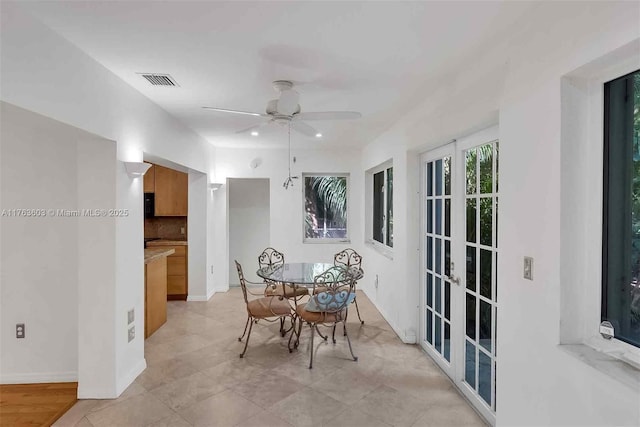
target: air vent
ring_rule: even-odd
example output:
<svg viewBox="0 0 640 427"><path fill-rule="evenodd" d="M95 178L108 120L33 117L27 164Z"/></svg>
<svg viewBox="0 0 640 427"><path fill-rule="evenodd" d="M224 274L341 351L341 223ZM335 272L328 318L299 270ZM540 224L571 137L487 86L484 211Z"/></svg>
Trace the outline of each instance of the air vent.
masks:
<svg viewBox="0 0 640 427"><path fill-rule="evenodd" d="M180 86L176 82L171 76L167 74L145 73L138 73L143 77L150 83L155 86Z"/></svg>

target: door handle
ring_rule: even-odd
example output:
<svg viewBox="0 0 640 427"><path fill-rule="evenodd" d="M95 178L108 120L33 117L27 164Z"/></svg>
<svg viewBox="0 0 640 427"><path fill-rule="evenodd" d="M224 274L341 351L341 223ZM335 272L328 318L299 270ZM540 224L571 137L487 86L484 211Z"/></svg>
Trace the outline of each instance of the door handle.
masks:
<svg viewBox="0 0 640 427"><path fill-rule="evenodd" d="M460 286L460 277L459 277L452 275L449 276L445 275L444 278L457 285Z"/></svg>

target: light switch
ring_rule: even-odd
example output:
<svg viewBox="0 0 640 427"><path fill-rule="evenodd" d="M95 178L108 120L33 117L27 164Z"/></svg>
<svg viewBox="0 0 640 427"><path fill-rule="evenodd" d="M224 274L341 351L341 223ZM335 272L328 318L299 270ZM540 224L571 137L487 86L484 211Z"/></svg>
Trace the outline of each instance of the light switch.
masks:
<svg viewBox="0 0 640 427"><path fill-rule="evenodd" d="M533 280L533 258L531 257L525 256L524 259L524 263L523 274L524 278L529 280Z"/></svg>

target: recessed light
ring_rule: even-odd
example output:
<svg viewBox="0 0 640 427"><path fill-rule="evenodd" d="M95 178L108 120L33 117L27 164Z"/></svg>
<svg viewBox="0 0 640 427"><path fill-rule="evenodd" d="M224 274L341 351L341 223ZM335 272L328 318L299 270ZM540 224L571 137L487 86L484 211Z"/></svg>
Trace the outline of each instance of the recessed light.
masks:
<svg viewBox="0 0 640 427"><path fill-rule="evenodd" d="M316 133L315 137L317 138L321 138L322 136L322 134L320 133Z"/></svg>
<svg viewBox="0 0 640 427"><path fill-rule="evenodd" d="M251 135L255 137L255 136L259 136L259 132L257 131L253 131L252 130Z"/></svg>

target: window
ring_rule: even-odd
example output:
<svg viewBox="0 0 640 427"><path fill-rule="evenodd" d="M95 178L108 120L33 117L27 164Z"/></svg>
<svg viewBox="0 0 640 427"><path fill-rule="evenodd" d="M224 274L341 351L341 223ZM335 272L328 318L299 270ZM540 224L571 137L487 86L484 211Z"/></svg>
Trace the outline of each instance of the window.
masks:
<svg viewBox="0 0 640 427"><path fill-rule="evenodd" d="M601 319L611 322L614 328L614 337L640 348L640 70L606 83L604 89L604 190L603 225L602 304Z"/></svg>
<svg viewBox="0 0 640 427"><path fill-rule="evenodd" d="M373 240L393 248L393 167L389 167L373 174Z"/></svg>
<svg viewBox="0 0 640 427"><path fill-rule="evenodd" d="M348 241L347 217L348 179L348 174L315 174L313 175L303 175L304 185L304 242L332 241Z"/></svg>

